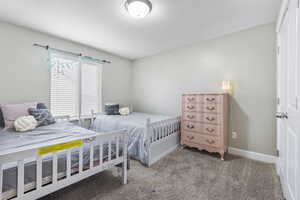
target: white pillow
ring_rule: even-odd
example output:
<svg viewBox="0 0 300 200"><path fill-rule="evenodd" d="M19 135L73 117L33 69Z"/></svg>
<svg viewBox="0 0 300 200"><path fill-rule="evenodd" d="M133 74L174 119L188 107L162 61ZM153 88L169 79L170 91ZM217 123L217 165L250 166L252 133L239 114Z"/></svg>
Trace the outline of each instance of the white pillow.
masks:
<svg viewBox="0 0 300 200"><path fill-rule="evenodd" d="M124 108L119 109L119 113L122 115L129 115L130 113L130 109L128 107L124 107Z"/></svg>
<svg viewBox="0 0 300 200"><path fill-rule="evenodd" d="M38 123L36 119L32 116L22 116L24 117L20 117L15 120L14 123L15 130L19 132L23 132L35 129L37 127Z"/></svg>

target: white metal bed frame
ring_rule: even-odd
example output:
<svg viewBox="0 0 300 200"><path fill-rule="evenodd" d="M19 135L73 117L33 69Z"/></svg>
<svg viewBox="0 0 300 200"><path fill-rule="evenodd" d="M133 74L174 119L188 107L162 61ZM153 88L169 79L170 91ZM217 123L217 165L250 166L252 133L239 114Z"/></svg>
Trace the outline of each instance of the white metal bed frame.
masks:
<svg viewBox="0 0 300 200"><path fill-rule="evenodd" d="M149 167L156 162L167 155L175 150L179 146L180 142L180 128L181 118L179 117L174 117L172 118L155 122L151 122L151 120L147 119L145 127L145 132L147 137L146 142L146 147L149 148L149 154L148 159L146 165ZM91 123L92 125L97 114L101 114L99 113L94 113L92 110L92 118Z"/></svg>
<svg viewBox="0 0 300 200"><path fill-rule="evenodd" d="M75 147L51 153L52 167L52 175L48 177L42 177L42 167L43 163L42 156L37 153L42 147L70 142L70 140L65 140L67 141L60 140L59 143L53 141L46 144L40 144L19 148L15 150L0 152L0 200L8 199L19 200L33 200L45 196L58 190L87 178L102 171L113 167L122 163L122 183L127 185L127 137L125 131L117 131L112 133L105 133L91 138L83 136L75 139L83 141L84 145L88 145L90 156L89 169L83 169L84 164L83 157L83 145L79 146L79 165L77 173L72 173L71 160L71 155L72 149L77 147ZM3 193L3 178L4 170L10 168L15 162L17 166L17 188ZM36 180L25 185L24 180L25 164L34 161L35 161L36 167ZM58 173L58 154L62 152L66 154L66 172ZM98 164L94 164L94 147L99 146L99 160ZM104 144L108 144L108 156L107 161L103 161ZM115 156L112 155L112 143L115 143L116 152ZM121 156L119 153L120 147L123 148Z"/></svg>

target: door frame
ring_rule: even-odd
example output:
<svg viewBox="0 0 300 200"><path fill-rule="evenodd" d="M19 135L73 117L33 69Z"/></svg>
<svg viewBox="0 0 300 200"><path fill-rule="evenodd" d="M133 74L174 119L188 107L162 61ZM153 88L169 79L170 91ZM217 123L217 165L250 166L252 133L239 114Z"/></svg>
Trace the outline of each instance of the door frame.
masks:
<svg viewBox="0 0 300 200"><path fill-rule="evenodd" d="M280 11L279 16L277 21L276 30L276 52L277 57L276 68L276 77L277 81L276 86L276 93L277 105L276 111L278 111L280 100L279 94L280 88L279 84L280 84L278 80L280 80L281 60L281 53L280 55L281 43L280 32L285 18L287 13L290 0L283 0ZM280 145L279 145L281 141L280 142L280 137L278 133L279 124L277 119L276 128L276 142L277 156L280 156ZM278 175L281 176L282 174L281 168L280 165L280 160L281 159L277 158L276 163L276 170Z"/></svg>
<svg viewBox="0 0 300 200"><path fill-rule="evenodd" d="M300 143L299 134L300 127L298 121L300 122L300 115L299 110L297 104L300 92L298 88L297 89L295 98L296 102L295 105L288 102L283 102L287 108L282 110L280 105L278 101L277 107L277 111L289 112L287 113L292 115L291 120L293 120L288 123L294 122L291 126L295 128L294 132L298 134L298 138L296 141L294 154L297 159L290 159L288 158L291 154L287 151L289 146L287 141L289 136L287 129L283 134L280 131L280 126L287 125L287 120L281 121L277 121L277 143L276 143L279 154L276 163L276 170L281 180L282 187L284 195L287 200L300 198L300 186L299 182L300 178L300 166L298 157L300 153ZM285 83L282 82L282 77L287 78L286 75L288 74L282 74L285 70L283 65L282 58L284 55L283 51L285 50L282 45L285 39L282 40L282 27L286 19L286 16L289 16L288 10L293 3L298 3L298 5L294 11L292 6L292 12L296 11L296 21L297 25L295 34L300 34L300 12L299 7L300 1L297 2L293 0L283 0L283 1L279 16L276 29L277 35L277 39L276 43L278 48L277 57L277 97L281 97L285 95L281 91L282 83L286 85L288 91L289 88L288 79L285 80ZM295 64L298 77L295 81L297 86L298 87L300 74L299 70L300 64L300 38L299 35L296 39L296 44L297 54L295 54L296 63ZM291 172L291 167L286 164L289 160L295 161L295 169L294 174L296 178L294 182L288 182L288 180L291 175L287 174ZM291 187L294 189L294 197L291 196ZM290 187L286 186L291 183L295 183L295 185ZM295 107L295 110L289 110L293 107ZM286 134L286 138L281 136ZM288 103L294 106L288 106ZM291 98L286 96L285 98ZM284 143L283 146L280 144ZM282 103L281 99L277 99L281 101ZM279 158L283 158L283 160Z"/></svg>
<svg viewBox="0 0 300 200"><path fill-rule="evenodd" d="M287 12L290 0L283 0L280 10L279 15L277 21L276 27L277 37L279 33L282 26L283 21L285 17L286 13Z"/></svg>

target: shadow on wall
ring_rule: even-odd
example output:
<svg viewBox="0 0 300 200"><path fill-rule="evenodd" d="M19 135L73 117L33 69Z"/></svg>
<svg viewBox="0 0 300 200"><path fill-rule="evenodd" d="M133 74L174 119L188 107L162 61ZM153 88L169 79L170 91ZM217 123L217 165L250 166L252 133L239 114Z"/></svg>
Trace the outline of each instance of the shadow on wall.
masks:
<svg viewBox="0 0 300 200"><path fill-rule="evenodd" d="M230 95L230 111L229 140L229 146L232 147L248 150L248 137L250 133L249 128L249 118L248 116L241 107L235 99L234 97ZM235 139L232 138L232 132L236 132L237 134L237 138Z"/></svg>

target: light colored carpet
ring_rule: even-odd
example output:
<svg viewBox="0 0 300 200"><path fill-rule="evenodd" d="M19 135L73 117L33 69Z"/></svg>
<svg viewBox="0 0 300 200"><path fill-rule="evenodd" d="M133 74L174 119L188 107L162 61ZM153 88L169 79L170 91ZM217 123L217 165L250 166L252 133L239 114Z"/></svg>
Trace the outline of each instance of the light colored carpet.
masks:
<svg viewBox="0 0 300 200"><path fill-rule="evenodd" d="M183 149L179 149L158 162L150 168L146 168L136 161L131 161L131 169L129 172L129 183L126 185L121 185L118 175L118 170L115 169L101 173L43 198L43 200L57 199L72 200L173 200L283 200L279 179L276 174L274 165L259 162L237 157L231 155L227 155L225 161L221 161L218 156L190 149Z"/></svg>

